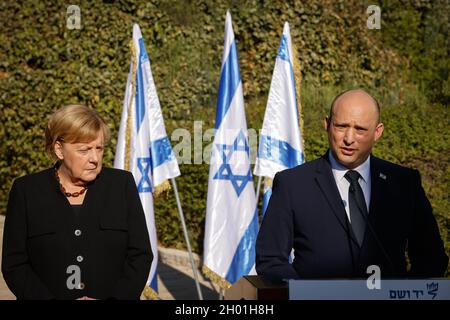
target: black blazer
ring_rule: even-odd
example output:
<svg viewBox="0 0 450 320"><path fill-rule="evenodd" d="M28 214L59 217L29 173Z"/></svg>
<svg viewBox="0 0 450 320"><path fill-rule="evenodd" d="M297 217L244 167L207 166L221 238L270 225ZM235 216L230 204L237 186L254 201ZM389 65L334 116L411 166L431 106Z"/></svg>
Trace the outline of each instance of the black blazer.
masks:
<svg viewBox="0 0 450 320"><path fill-rule="evenodd" d="M257 238L256 247L256 269L258 273L272 279L323 278L343 278L368 277L366 270L369 265L378 265L381 270L381 277L438 277L444 274L448 261L432 210L421 185L420 175L417 170L408 169L371 156L371 197L368 222L363 243L359 247L348 220L327 156L278 173L274 178L272 195ZM408 250L411 268L408 274L405 254ZM289 264L288 259L293 247L295 258L293 264Z"/></svg>
<svg viewBox="0 0 450 320"><path fill-rule="evenodd" d="M73 299L85 296L101 299L111 298L124 299L138 299L146 284L151 264L153 258L144 214L133 176L128 172L116 169L104 168L95 180L89 185L82 208L77 216L65 196L60 192L53 168L16 179L11 189L4 228L2 271L7 285L18 299ZM74 272L67 269L70 265L79 266L81 273L82 289L68 289L67 281Z"/></svg>

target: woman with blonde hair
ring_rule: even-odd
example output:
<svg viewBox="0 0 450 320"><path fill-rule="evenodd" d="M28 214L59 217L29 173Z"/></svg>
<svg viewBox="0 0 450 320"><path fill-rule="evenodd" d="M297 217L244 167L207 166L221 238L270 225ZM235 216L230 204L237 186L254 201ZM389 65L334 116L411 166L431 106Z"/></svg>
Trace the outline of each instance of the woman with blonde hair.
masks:
<svg viewBox="0 0 450 320"><path fill-rule="evenodd" d="M57 110L50 118L45 133L47 154L56 160L55 167L16 179L10 192L4 229L2 268L3 275L8 286L18 299L138 299L146 284L152 260L152 253L143 210L133 176L127 171L102 167L104 148L109 139L109 129L100 115L90 108L80 105L70 105Z"/></svg>

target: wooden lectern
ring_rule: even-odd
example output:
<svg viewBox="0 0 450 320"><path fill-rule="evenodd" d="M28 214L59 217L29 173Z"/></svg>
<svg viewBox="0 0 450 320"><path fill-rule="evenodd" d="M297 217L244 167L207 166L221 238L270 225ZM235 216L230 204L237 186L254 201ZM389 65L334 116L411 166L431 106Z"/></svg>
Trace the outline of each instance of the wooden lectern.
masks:
<svg viewBox="0 0 450 320"><path fill-rule="evenodd" d="M289 292L287 283L275 283L271 282L264 278L256 275L250 276L244 276L239 280L229 289L225 293L224 299L227 300L288 300Z"/></svg>

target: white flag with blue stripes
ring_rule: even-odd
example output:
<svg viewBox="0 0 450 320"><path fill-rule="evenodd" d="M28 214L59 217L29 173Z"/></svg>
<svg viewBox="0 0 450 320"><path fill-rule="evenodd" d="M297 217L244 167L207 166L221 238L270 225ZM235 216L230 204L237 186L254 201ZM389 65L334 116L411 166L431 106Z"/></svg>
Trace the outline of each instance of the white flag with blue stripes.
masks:
<svg viewBox="0 0 450 320"><path fill-rule="evenodd" d="M276 173L285 169L294 167L303 163L304 159L301 132L299 125L299 113L297 107L296 86L294 74L294 64L293 53L289 25L286 21L283 31L273 73L262 129L260 135L259 147L254 170L254 175L267 177L273 179ZM265 184L263 200L263 214L265 213L271 193L271 185Z"/></svg>
<svg viewBox="0 0 450 320"><path fill-rule="evenodd" d="M245 275L254 274L255 252L255 243L258 230L258 220L254 187L250 165L250 153L243 97L242 82L240 76L236 44L232 27L231 15L227 11L225 26L225 37L215 123L216 131L212 149L208 185L206 220L204 244L204 273L223 288L227 288Z"/></svg>
<svg viewBox="0 0 450 320"><path fill-rule="evenodd" d="M158 259L156 230L155 225L152 194L155 188L167 180L180 175L180 171L164 126L164 122L151 69L150 62L139 26L136 23L133 27L132 54L132 59L126 87L114 164L115 168L130 170L134 177L146 217L146 221L152 247L153 260L148 280L148 287L144 293L148 293L151 297L156 297L158 291L157 284L157 265Z"/></svg>

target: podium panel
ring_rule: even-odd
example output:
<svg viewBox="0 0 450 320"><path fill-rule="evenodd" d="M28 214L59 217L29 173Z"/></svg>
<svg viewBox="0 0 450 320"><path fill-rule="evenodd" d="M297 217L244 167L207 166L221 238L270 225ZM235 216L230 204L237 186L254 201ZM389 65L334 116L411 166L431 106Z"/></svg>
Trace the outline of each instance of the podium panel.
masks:
<svg viewBox="0 0 450 320"><path fill-rule="evenodd" d="M338 279L304 280L291 280L284 282L275 283L268 280L261 276L244 276L229 289L225 293L224 299L227 300L450 300L450 279L446 278L414 279L381 279L379 289L371 282L366 279Z"/></svg>
<svg viewBox="0 0 450 320"><path fill-rule="evenodd" d="M384 280L380 280L380 289L374 288L365 280L289 280L289 299L292 300L450 300L450 279L416 279Z"/></svg>

